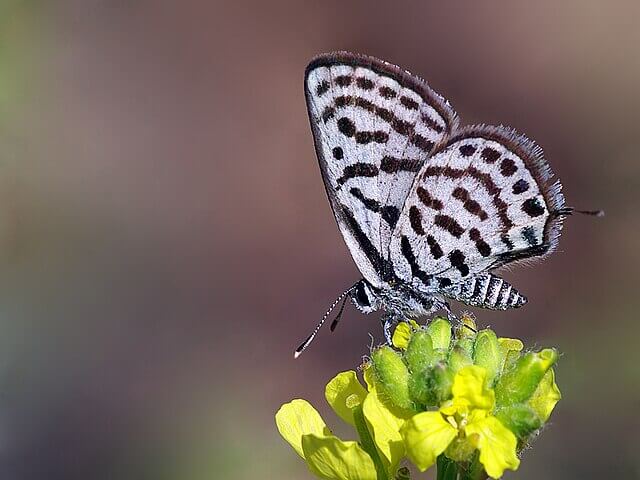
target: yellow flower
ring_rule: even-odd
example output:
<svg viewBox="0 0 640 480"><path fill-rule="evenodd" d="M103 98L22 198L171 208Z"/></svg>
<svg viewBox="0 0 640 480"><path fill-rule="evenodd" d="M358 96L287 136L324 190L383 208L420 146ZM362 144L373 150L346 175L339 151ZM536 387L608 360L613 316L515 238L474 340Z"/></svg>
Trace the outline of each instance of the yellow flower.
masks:
<svg viewBox="0 0 640 480"><path fill-rule="evenodd" d="M338 373L326 386L325 396L329 404L340 418L356 428L361 441L343 441L332 434L316 410L305 400L297 399L282 406L276 415L276 424L281 435L306 462L310 470L320 478L331 480L374 480L382 478L394 478L400 462L405 453L403 441L399 431L405 420L410 414L387 404L382 400L368 377L370 373L364 372L369 388L369 392L360 384L354 371Z"/></svg>
<svg viewBox="0 0 640 480"><path fill-rule="evenodd" d="M372 459L356 441L342 441L331 433L317 411L307 401L300 399L296 399L282 406L276 414L276 424L281 435L306 462L309 470L321 478L329 480L376 480L378 476Z"/></svg>
<svg viewBox="0 0 640 480"><path fill-rule="evenodd" d="M438 456L446 452L447 456L457 461L468 461L475 449L479 450L479 459L488 475L493 478L500 478L506 469L516 470L520 464L516 454L517 440L515 435L508 429L492 414L495 404L495 394L488 385L487 372L485 368L470 364L460 369L455 376L452 391L452 399L444 403L438 411L427 411L415 415L402 426L401 431L408 457L422 472L434 464Z"/></svg>

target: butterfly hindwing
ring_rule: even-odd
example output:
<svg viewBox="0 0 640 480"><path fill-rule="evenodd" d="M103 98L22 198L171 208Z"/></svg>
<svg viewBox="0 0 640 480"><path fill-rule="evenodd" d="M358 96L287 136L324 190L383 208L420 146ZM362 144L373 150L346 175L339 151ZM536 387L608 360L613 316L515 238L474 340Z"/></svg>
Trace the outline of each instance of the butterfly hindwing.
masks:
<svg viewBox="0 0 640 480"><path fill-rule="evenodd" d="M315 145L325 185L337 222L356 264L365 278L375 286L381 286L393 273L388 258L391 237L402 214L402 207L416 175L434 149L448 137L457 125L457 116L445 100L429 88L425 82L392 65L370 57L343 52L318 56L307 67L305 78L305 92Z"/></svg>
<svg viewBox="0 0 640 480"><path fill-rule="evenodd" d="M555 248L561 227L561 210L564 204L560 183L551 183L552 173L543 158L541 149L525 137L503 127L472 126L462 129L436 151L422 166L408 195L390 245L390 256L397 276L422 291L438 291L446 294L447 287L470 280L473 276L512 262L545 255Z"/></svg>

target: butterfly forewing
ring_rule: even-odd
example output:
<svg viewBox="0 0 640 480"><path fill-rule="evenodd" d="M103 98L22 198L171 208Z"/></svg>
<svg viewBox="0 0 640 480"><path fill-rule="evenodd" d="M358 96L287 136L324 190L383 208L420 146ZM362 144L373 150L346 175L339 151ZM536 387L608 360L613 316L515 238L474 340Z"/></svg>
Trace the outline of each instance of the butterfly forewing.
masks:
<svg viewBox="0 0 640 480"><path fill-rule="evenodd" d="M421 80L391 65L373 58L345 53L318 56L307 68L305 79L306 99L316 148L326 189L340 229L358 267L367 280L380 288L393 272L388 259L391 237L401 216L404 203L416 175L436 146L444 141L457 125L456 115L446 101L434 92Z"/></svg>
<svg viewBox="0 0 640 480"><path fill-rule="evenodd" d="M466 280L474 275L518 260L545 255L555 248L561 225L561 217L558 213L564 204L559 183L550 183L551 172L542 157L542 152L533 142L503 127L476 126L462 129L428 159L421 168L408 195L390 244L390 254L397 277L425 291L437 291Z"/></svg>

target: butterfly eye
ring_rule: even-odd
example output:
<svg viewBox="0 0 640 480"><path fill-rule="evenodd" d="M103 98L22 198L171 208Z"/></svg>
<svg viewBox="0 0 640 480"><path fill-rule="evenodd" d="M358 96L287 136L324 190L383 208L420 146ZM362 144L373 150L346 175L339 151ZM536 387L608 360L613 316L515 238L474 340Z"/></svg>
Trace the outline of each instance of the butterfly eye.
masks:
<svg viewBox="0 0 640 480"><path fill-rule="evenodd" d="M363 307L370 307L371 303L363 282L359 282L356 287L355 294L355 298L358 304Z"/></svg>

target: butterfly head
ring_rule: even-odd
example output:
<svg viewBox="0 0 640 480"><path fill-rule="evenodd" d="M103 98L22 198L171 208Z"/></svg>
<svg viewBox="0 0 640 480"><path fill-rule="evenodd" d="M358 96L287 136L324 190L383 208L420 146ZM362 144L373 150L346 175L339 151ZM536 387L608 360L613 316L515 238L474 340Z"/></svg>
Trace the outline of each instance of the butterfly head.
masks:
<svg viewBox="0 0 640 480"><path fill-rule="evenodd" d="M350 293L351 298L354 305L359 311L366 314L374 312L380 308L380 298L377 292L379 290L373 287L367 280L363 279L356 283Z"/></svg>

